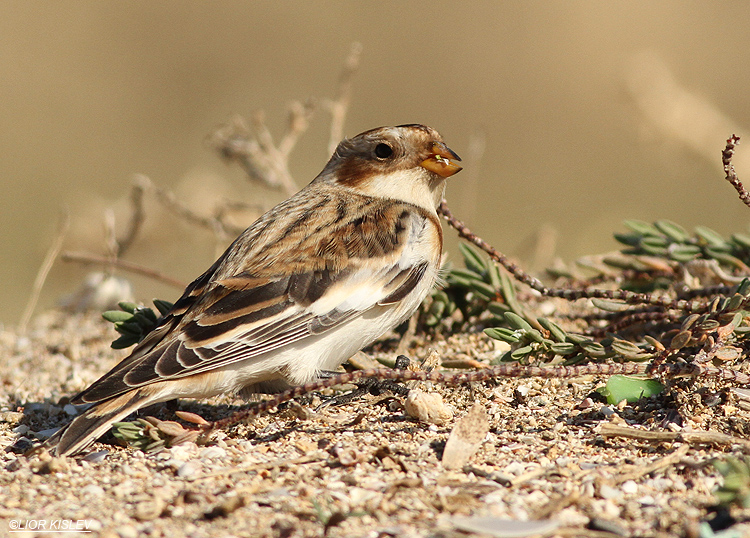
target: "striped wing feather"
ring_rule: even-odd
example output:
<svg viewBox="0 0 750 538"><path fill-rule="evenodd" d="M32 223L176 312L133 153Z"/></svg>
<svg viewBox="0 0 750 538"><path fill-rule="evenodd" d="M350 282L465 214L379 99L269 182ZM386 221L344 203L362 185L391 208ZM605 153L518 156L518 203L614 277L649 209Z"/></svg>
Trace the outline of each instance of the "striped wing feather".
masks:
<svg viewBox="0 0 750 538"><path fill-rule="evenodd" d="M209 270L191 284L155 329L115 368L74 399L73 403L99 402L152 382L189 376L262 355L312 335L328 331L378 305L392 304L404 299L417 284L428 266L425 260L412 260L402 252L411 234L421 233L430 219L420 207L350 194L345 198L332 192L323 199L312 201L299 209L300 201L287 210L273 213L284 216L282 221L269 222L263 217L241 235ZM309 229L310 212L316 212L315 223L332 231L324 234ZM348 220L342 221L342 206L355 207ZM367 261L374 257L385 262L377 268Z"/></svg>

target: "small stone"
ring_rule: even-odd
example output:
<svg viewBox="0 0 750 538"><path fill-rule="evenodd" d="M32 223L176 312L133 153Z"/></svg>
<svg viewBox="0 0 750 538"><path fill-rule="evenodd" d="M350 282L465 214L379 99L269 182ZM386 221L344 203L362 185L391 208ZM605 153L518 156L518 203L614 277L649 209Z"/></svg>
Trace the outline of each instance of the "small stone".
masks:
<svg viewBox="0 0 750 538"><path fill-rule="evenodd" d="M157 496L154 496L151 500L140 502L136 507L134 515L135 518L141 521L148 521L153 520L161 516L164 511L166 504L164 500Z"/></svg>
<svg viewBox="0 0 750 538"><path fill-rule="evenodd" d="M103 461L109 454L109 450L103 450L101 451L93 452L83 457L82 460L88 462L97 463Z"/></svg>
<svg viewBox="0 0 750 538"><path fill-rule="evenodd" d="M336 447L333 451L342 466L348 467L353 466L365 460L365 456L363 453L352 447L345 448L343 447Z"/></svg>
<svg viewBox="0 0 750 538"><path fill-rule="evenodd" d="M621 484L621 489L623 493L628 494L634 494L638 491L638 486L636 482L632 480L629 480Z"/></svg>
<svg viewBox="0 0 750 538"><path fill-rule="evenodd" d="M616 536L628 536L629 534L623 526L614 521L611 521L600 518L593 518L590 522L588 526L589 529L606 532Z"/></svg>
<svg viewBox="0 0 750 538"><path fill-rule="evenodd" d="M227 516L236 510L246 505L246 500L244 496L232 496L227 498L226 498L216 505L209 511L204 514L204 517L209 520Z"/></svg>
<svg viewBox="0 0 750 538"><path fill-rule="evenodd" d="M120 525L116 531L121 538L138 538L139 534L136 528L132 526L128 525Z"/></svg>
<svg viewBox="0 0 750 538"><path fill-rule="evenodd" d="M27 434L30 430L30 429L27 425L23 424L22 424L12 429L12 432L16 434L23 435Z"/></svg>
<svg viewBox="0 0 750 538"><path fill-rule="evenodd" d="M180 466L177 471L177 476L181 478L190 478L195 475L198 471L200 467L196 462L192 461L188 461Z"/></svg>
<svg viewBox="0 0 750 538"><path fill-rule="evenodd" d="M0 413L0 422L11 423L17 423L21 421L24 417L23 413L11 411Z"/></svg>
<svg viewBox="0 0 750 538"><path fill-rule="evenodd" d="M30 347L31 343L30 339L25 336L19 336L15 343L15 348L16 352L22 352Z"/></svg>
<svg viewBox="0 0 750 538"><path fill-rule="evenodd" d="M101 486L95 484L91 484L86 486L81 490L81 494L85 497L89 497L100 496L104 495L105 491Z"/></svg>
<svg viewBox="0 0 750 538"><path fill-rule="evenodd" d="M10 472L14 472L22 468L23 466L20 459L17 458L13 460L5 467L6 471Z"/></svg>
<svg viewBox="0 0 750 538"><path fill-rule="evenodd" d="M218 459L226 457L226 450L217 446L207 447L201 451L199 457L202 459Z"/></svg>
<svg viewBox="0 0 750 538"><path fill-rule="evenodd" d="M617 499L622 496L622 492L618 489L614 487L605 484L600 487L599 493L601 498L606 499Z"/></svg>
<svg viewBox="0 0 750 538"><path fill-rule="evenodd" d="M450 421L453 417L453 411L444 402L442 396L438 393L426 393L417 389L411 389L405 403L405 409L408 414L422 422L442 425Z"/></svg>
<svg viewBox="0 0 750 538"><path fill-rule="evenodd" d="M56 433L61 428L57 427L43 430L38 432L33 432L34 437L39 440L45 440L49 438Z"/></svg>

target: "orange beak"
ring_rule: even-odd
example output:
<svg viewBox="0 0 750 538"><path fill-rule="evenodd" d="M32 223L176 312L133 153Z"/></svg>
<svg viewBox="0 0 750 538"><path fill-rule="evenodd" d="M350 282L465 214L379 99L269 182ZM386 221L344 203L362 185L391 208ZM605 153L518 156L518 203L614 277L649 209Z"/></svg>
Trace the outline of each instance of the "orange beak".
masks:
<svg viewBox="0 0 750 538"><path fill-rule="evenodd" d="M463 168L454 161L461 161L460 157L442 142L435 142L432 147L430 156L419 164L423 167L445 178L450 177Z"/></svg>

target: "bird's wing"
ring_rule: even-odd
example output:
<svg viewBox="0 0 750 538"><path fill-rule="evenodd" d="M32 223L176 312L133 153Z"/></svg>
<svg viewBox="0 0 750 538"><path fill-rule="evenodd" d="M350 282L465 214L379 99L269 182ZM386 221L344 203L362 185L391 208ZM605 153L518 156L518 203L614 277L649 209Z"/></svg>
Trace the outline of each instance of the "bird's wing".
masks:
<svg viewBox="0 0 750 538"><path fill-rule="evenodd" d="M328 225L326 233L310 233L287 226L282 235L271 233L264 237L255 226L242 235L207 272L191 284L157 328L142 341L128 358L74 399L74 403L97 402L154 382L184 377L216 369L268 353L310 336L329 331L379 305L394 304L404 299L420 281L431 261L426 249L415 250L414 245L423 245L422 236L441 236L439 221L419 208L406 204L390 202L374 211L369 206L342 222L335 207L327 212L323 209L314 222ZM267 248L258 248L257 241L264 241ZM277 230L281 223L265 230ZM321 221L321 215L330 219Z"/></svg>

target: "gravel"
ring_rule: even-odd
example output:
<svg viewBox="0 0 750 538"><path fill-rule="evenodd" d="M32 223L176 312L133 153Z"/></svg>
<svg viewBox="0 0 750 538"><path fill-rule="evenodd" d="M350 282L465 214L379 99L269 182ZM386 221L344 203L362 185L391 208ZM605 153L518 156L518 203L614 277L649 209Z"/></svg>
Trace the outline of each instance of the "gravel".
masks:
<svg viewBox="0 0 750 538"><path fill-rule="evenodd" d="M390 395L369 396L338 407L330 406L306 415L284 409L213 434L204 447L187 443L150 454L117 445L111 436L96 444L85 458L53 458L45 451L26 451L76 414L68 399L114 365L125 353L108 348L116 333L96 315L72 315L52 311L39 316L23 337L8 328L0 333L0 384L0 444L0 535L16 529L29 529L14 536L47 536L63 527L93 531L81 536L197 538L219 536L458 537L477 532L489 536L700 536L702 523L713 518L714 491L722 480L709 461L733 453L733 447L646 442L600 436L596 426L609 421L664 432L662 421L670 408L680 412L682 429L715 431L747 438L750 412L734 404L728 387L709 381L682 381L667 394L632 406L605 406L593 391L604 381L593 377L560 380L512 379L454 387L420 385L422 392L439 394L454 417L442 424L422 422L406 413L404 398ZM485 410L490 429L462 469L446 470L440 460L452 428L476 402ZM482 334L463 334L429 340L417 336L408 353L418 359L435 350L441 359L466 357L485 362L497 355L496 345ZM182 400L178 408L212 419L223 417L246 403L231 396L202 401ZM176 420L173 406L161 405L147 411L162 420ZM393 357L394 351L384 344L369 355ZM731 529L750 534L750 526L737 524ZM318 399L300 401L311 412ZM647 467L662 461L666 463L649 472ZM733 517L747 517L735 509Z"/></svg>

